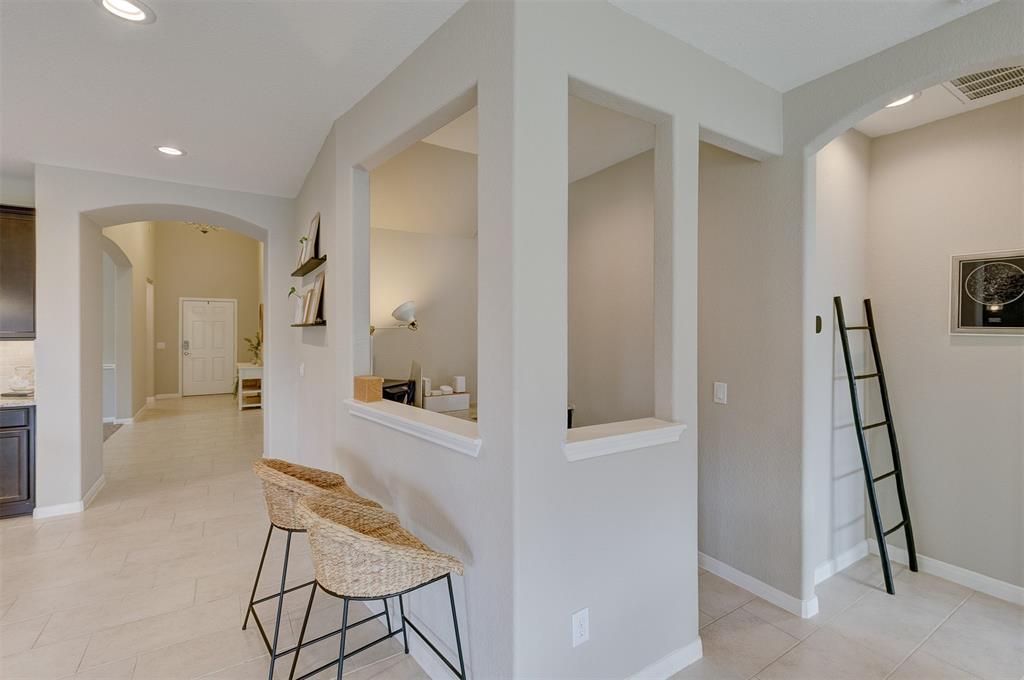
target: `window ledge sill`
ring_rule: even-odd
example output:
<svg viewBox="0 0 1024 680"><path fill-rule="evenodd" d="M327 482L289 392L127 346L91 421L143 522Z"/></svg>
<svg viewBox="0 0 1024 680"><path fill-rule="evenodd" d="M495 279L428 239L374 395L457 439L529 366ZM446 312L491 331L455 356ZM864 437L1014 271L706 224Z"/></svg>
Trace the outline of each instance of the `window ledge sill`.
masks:
<svg viewBox="0 0 1024 680"><path fill-rule="evenodd" d="M482 443L476 423L459 419L407 405L385 400L367 403L346 398L345 402L351 415L365 419L471 457L478 457Z"/></svg>
<svg viewBox="0 0 1024 680"><path fill-rule="evenodd" d="M562 446L564 455L569 462L630 451L678 441L686 428L685 424L675 423L654 418L645 418L634 420L575 428L567 431L567 439Z"/></svg>

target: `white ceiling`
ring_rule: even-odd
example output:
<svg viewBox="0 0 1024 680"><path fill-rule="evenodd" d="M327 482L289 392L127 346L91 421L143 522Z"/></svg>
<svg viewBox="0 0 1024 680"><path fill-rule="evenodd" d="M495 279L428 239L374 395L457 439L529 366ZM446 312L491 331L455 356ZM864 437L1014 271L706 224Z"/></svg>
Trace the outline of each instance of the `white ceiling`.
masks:
<svg viewBox="0 0 1024 680"><path fill-rule="evenodd" d="M89 0L2 0L0 12L0 173L14 183L32 176L34 163L59 165L289 197L296 195L333 121L366 94L458 9L463 0L432 0L428 2L183 2L179 0L145 0L158 16L155 24L134 25L114 17ZM158 144L180 145L189 152L184 158L166 158L152 148Z"/></svg>
<svg viewBox="0 0 1024 680"><path fill-rule="evenodd" d="M610 0L613 4L781 92L787 91L956 19L992 3L997 0L692 0L669 2L662 0Z"/></svg>
<svg viewBox="0 0 1024 680"><path fill-rule="evenodd" d="M256 2L145 0L158 14L155 24L134 25L111 16L89 0L0 0L0 176L9 186L30 184L35 162L283 196L295 196L332 122L374 87L462 4L462 0L403 0L291 2L283 0ZM612 0L616 5L782 91L834 70L984 6L994 0L686 0ZM179 145L189 152L185 158L166 158L153 151L157 144Z"/></svg>
<svg viewBox="0 0 1024 680"><path fill-rule="evenodd" d="M568 99L569 139L569 181L573 182L652 148L655 141L655 130L653 124L570 95ZM473 154L477 154L477 107L469 111L424 139L425 142Z"/></svg>
<svg viewBox="0 0 1024 680"><path fill-rule="evenodd" d="M923 90L910 103L890 109L884 108L859 122L854 128L870 137L876 137L897 132L979 108L1024 95L1024 88L1019 87L999 94L985 97L966 104L948 90L942 83Z"/></svg>

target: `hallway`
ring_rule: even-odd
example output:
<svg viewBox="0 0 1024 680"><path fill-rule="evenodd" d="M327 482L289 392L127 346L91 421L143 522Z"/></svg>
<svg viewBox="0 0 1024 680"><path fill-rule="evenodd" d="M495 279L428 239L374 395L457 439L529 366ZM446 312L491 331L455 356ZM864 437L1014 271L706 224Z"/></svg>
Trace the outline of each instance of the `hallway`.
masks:
<svg viewBox="0 0 1024 680"><path fill-rule="evenodd" d="M256 625L240 628L268 524L261 488L248 466L262 449L262 411L238 411L232 394L157 401L146 409L135 424L122 427L104 443L106 486L85 513L38 521L25 516L0 523L0 676L5 679L173 680L191 678L247 680L265 677L268 659ZM346 677L411 679L426 677L393 639L346 662ZM295 642L308 590L289 595L282 631L282 648ZM339 626L341 607L322 595L310 624L310 634L319 635ZM312 579L312 569L304 536L295 537L289 586ZM337 657L336 637L303 651L299 674ZM273 592L283 549L283 534L276 532L259 593ZM377 622L352 630L349 643L369 641ZM270 601L257 607L263 621L272 623L276 606ZM291 656L279 660L275 677L287 678ZM335 677L331 671L316 677Z"/></svg>

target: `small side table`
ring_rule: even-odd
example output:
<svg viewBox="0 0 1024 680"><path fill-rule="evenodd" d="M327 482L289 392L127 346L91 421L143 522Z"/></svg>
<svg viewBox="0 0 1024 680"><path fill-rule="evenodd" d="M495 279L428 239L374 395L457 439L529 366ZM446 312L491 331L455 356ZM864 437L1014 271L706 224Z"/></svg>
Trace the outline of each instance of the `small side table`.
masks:
<svg viewBox="0 0 1024 680"><path fill-rule="evenodd" d="M250 408L260 408L262 404L262 380L263 366L248 362L241 362L237 364L238 380L238 406L239 410Z"/></svg>

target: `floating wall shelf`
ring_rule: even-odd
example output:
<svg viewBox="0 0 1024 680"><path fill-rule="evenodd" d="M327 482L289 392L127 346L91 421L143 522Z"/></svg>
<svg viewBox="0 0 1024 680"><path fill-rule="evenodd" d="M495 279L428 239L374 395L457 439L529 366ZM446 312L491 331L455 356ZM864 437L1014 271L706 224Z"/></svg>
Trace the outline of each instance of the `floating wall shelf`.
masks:
<svg viewBox="0 0 1024 680"><path fill-rule="evenodd" d="M325 254L321 256L309 258L295 270L291 273L293 277L302 277L316 270L327 261L327 255Z"/></svg>
<svg viewBox="0 0 1024 680"><path fill-rule="evenodd" d="M291 324L291 327L314 327L327 326L327 321L322 319L312 323Z"/></svg>

